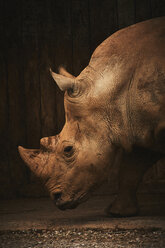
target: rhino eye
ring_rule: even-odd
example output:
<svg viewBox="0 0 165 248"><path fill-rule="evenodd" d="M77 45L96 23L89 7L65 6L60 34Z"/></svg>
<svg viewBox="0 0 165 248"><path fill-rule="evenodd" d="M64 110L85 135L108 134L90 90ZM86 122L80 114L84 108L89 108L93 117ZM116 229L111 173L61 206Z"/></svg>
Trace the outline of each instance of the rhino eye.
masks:
<svg viewBox="0 0 165 248"><path fill-rule="evenodd" d="M66 146L64 149L64 154L68 157L72 156L73 152L73 146Z"/></svg>
<svg viewBox="0 0 165 248"><path fill-rule="evenodd" d="M75 86L74 88L68 89L67 92L70 97L75 97L79 95L79 91Z"/></svg>
<svg viewBox="0 0 165 248"><path fill-rule="evenodd" d="M73 146L68 146L64 148L64 152L68 153L69 152L72 150Z"/></svg>
<svg viewBox="0 0 165 248"><path fill-rule="evenodd" d="M72 98L80 96L82 93L82 88L80 84L79 86L76 82L74 85L74 87L70 88L67 90L68 96Z"/></svg>

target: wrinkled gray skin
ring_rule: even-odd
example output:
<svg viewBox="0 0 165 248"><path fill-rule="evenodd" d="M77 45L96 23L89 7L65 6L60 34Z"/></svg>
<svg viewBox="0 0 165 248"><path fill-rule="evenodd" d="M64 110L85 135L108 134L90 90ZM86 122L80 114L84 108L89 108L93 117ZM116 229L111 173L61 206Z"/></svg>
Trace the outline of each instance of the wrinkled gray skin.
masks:
<svg viewBox="0 0 165 248"><path fill-rule="evenodd" d="M108 214L123 216L129 216L137 214L138 210L136 199L136 191L143 176L149 167L165 155L165 18L163 17L136 24L117 32L104 41L94 52L91 58L89 65L76 78L61 68L59 74L50 71L59 88L65 91L65 95L64 99L66 122L61 133L55 136L43 138L40 140L41 146L39 150L30 150L19 147L20 155L25 162L35 174L42 178L49 191L52 198L60 209L74 208L88 197L92 191L105 181L111 172L111 169L117 162L120 163L120 188L118 196L112 205L107 210Z"/></svg>

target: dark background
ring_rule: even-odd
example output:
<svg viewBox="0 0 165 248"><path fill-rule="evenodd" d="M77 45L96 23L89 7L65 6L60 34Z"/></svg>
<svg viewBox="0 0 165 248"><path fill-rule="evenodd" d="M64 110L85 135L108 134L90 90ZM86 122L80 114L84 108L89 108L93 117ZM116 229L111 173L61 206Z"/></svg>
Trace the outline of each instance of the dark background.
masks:
<svg viewBox="0 0 165 248"><path fill-rule="evenodd" d="M27 196L43 196L45 193L38 179L35 178L21 160L18 154L17 146L22 145L26 147L38 147L40 137L54 135L60 131L64 123L63 95L58 89L51 78L48 70L50 66L55 72L60 65L64 65L68 71L76 75L87 65L90 57L95 48L106 38L117 30L137 22L156 17L165 15L165 0L46 0L0 0L0 154L0 194L1 198L5 198ZM145 181L155 190L156 185L165 183L165 166L160 163L150 171L146 177ZM157 190L161 190L158 186Z"/></svg>

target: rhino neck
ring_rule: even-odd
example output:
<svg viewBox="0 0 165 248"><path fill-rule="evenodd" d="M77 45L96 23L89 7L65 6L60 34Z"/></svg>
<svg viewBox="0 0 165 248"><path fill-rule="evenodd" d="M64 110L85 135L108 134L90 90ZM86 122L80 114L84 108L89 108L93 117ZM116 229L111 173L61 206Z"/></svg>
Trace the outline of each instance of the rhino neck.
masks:
<svg viewBox="0 0 165 248"><path fill-rule="evenodd" d="M109 138L112 143L118 146L123 147L124 150L130 151L133 143L133 136L131 115L130 100L130 96L129 83L118 82L118 84L114 84L114 87L111 88L107 94L105 98L106 103L104 103L106 107L104 111L103 112L105 123L106 121L107 128L109 132Z"/></svg>

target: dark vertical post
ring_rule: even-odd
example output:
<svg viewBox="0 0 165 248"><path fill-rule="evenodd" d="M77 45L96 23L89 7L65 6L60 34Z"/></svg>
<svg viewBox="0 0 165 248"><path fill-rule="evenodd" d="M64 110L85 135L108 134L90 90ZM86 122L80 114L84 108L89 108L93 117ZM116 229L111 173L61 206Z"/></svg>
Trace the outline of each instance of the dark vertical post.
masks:
<svg viewBox="0 0 165 248"><path fill-rule="evenodd" d="M53 64L52 67L53 70L57 71L59 66L62 65L69 71L72 72L73 68L72 43L72 38L71 17L71 0L67 1L63 0L59 1L56 1L52 0L51 4L52 26L53 31L54 35L54 43L52 43L52 50L54 58ZM57 86L56 87L56 112L57 128L57 132L60 132L64 124L64 101L63 96L64 94L59 90ZM52 81L53 83L53 78Z"/></svg>
<svg viewBox="0 0 165 248"><path fill-rule="evenodd" d="M52 42L55 35L53 31L52 23L51 6L51 2L49 1L41 1L39 7L39 20L37 32L38 32L39 47L38 56L38 68L40 85L41 99L41 121L42 131L41 135L42 137L54 135L57 133L56 107L56 87L54 81L52 84L52 81L49 70L53 65L52 60L53 62L55 44Z"/></svg>
<svg viewBox="0 0 165 248"><path fill-rule="evenodd" d="M153 18L156 17L164 16L165 14L165 1L163 0L151 0L152 15Z"/></svg>
<svg viewBox="0 0 165 248"><path fill-rule="evenodd" d="M6 53L5 34L5 23L4 2L6 1L1 1L0 4L0 38L1 36L0 43L1 52L0 55L0 106L0 156L0 196L3 197L11 195L10 192L10 173L9 169L8 150L9 141L8 130L8 110L9 112L8 105L8 97L7 76L7 70L6 65L7 67L6 58Z"/></svg>
<svg viewBox="0 0 165 248"><path fill-rule="evenodd" d="M118 29L117 18L117 5L115 0L110 1L108 0L103 1L97 0L89 0L90 19L91 41L91 47L92 53L96 47L105 39L108 37Z"/></svg>
<svg viewBox="0 0 165 248"><path fill-rule="evenodd" d="M151 0L142 0L144 1L135 0L136 9L135 12L136 10L135 17L135 22L138 22L146 20L151 18L152 17L151 6Z"/></svg>
<svg viewBox="0 0 165 248"><path fill-rule="evenodd" d="M23 15L22 22L22 39L24 55L21 62L23 65L24 80L25 90L25 107L22 106L22 110L26 110L26 129L27 145L30 149L31 147L35 148L39 146L39 142L41 135L41 99L39 69L39 41L40 43L38 32L38 23L40 20L39 12L40 8L39 2L30 0L28 1L22 0L22 11ZM27 170L28 176L28 185L25 193L29 195L34 195L34 189L35 185L38 181L28 168Z"/></svg>
<svg viewBox="0 0 165 248"><path fill-rule="evenodd" d="M78 75L88 64L90 56L90 50L89 31L89 19L88 4L88 0L80 1L82 0L72 0L72 29L73 49L73 71L75 75Z"/></svg>
<svg viewBox="0 0 165 248"><path fill-rule="evenodd" d="M25 135L26 131L25 118L25 102L24 89L23 76L22 55L21 32L21 26L22 22L21 17L22 10L21 9L21 2L17 0L13 1L6 0L4 8L5 14L5 32L6 46L7 48L5 52L7 57L6 63L7 61L8 93L9 110L8 115L9 120L8 129L8 145L9 143L8 149L9 153L8 154L10 170L12 189L13 197L15 194L20 195L20 189L22 189L25 183L25 167L18 154L17 146L21 144L25 145Z"/></svg>
<svg viewBox="0 0 165 248"><path fill-rule="evenodd" d="M118 4L118 21L119 29L126 27L134 23L135 23L135 10L136 6L135 5L135 1L133 0L117 0Z"/></svg>

